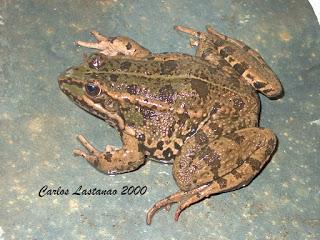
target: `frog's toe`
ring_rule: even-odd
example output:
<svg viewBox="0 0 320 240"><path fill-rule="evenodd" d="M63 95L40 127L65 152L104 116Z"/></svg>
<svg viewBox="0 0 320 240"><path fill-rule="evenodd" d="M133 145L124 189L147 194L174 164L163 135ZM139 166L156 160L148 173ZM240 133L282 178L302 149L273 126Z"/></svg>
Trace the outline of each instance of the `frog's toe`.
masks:
<svg viewBox="0 0 320 240"><path fill-rule="evenodd" d="M198 38L202 35L202 32L194 30L195 29L185 27L180 25L176 25L175 27L174 25L174 29L180 32L182 32Z"/></svg>
<svg viewBox="0 0 320 240"><path fill-rule="evenodd" d="M98 157L96 155L92 154L88 154L83 151L79 149L75 149L73 152L74 155L77 156L81 157L87 160L89 163L94 164Z"/></svg>
<svg viewBox="0 0 320 240"><path fill-rule="evenodd" d="M95 37L97 41L101 42L102 41L109 41L109 39L101 34L100 32L96 31L92 31L89 33Z"/></svg>
<svg viewBox="0 0 320 240"><path fill-rule="evenodd" d="M93 42L79 41L75 41L75 43L76 45L85 47L90 48L102 50L105 46L100 43L102 42L96 43L98 42Z"/></svg>
<svg viewBox="0 0 320 240"><path fill-rule="evenodd" d="M94 147L92 145L84 136L80 135L77 138L82 145L87 149L89 153L96 155L100 152Z"/></svg>

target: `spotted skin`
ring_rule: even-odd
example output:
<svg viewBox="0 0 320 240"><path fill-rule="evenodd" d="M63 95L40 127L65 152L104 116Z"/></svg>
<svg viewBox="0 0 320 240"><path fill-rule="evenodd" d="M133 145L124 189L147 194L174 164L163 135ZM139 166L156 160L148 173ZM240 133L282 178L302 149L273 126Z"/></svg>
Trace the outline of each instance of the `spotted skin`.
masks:
<svg viewBox="0 0 320 240"><path fill-rule="evenodd" d="M198 40L192 44L198 46L196 55L211 61L215 61L221 57L227 62L250 84L258 91L270 98L278 98L282 96L283 90L280 82L276 75L267 64L259 53L240 41L224 35L216 31L213 27L209 26L207 28L207 32L199 32L195 30L181 26L174 27L179 31L187 33L194 37L198 38Z"/></svg>
<svg viewBox="0 0 320 240"><path fill-rule="evenodd" d="M258 127L260 104L256 91L260 91L268 97L278 96L282 91L279 81L257 52L240 42L223 35L211 28L205 33L179 26L177 30L187 33L198 39L192 42L197 48L196 56L179 53L166 53L154 54L128 37L106 37L97 32L91 32L96 39L96 43L78 41L77 45L98 49L99 52L86 56L80 65L65 70L58 78L60 88L69 98L86 111L104 120L119 131L123 145L120 149L107 145L103 151L96 150L87 139L81 135L77 138L86 150L74 149L74 155L82 157L98 170L107 174L118 174L136 170L145 163L146 157L159 162L173 164L172 173L180 191L156 203L147 213L147 224L151 224L152 218L159 208L168 208L173 203L179 203L175 216L176 221L185 208L211 195L236 189L247 185L261 171L275 151L277 140L275 135L269 130Z"/></svg>

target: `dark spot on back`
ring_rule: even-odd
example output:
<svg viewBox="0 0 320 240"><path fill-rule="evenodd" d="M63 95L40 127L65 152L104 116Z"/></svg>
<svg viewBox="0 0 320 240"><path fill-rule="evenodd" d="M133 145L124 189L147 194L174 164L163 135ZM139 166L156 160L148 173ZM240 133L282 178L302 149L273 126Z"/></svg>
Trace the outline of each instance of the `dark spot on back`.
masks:
<svg viewBox="0 0 320 240"><path fill-rule="evenodd" d="M201 98L206 98L208 94L208 86L206 82L201 81L193 79L191 81L191 88L196 91Z"/></svg>
<svg viewBox="0 0 320 240"><path fill-rule="evenodd" d="M131 66L131 62L125 61L126 62L122 62L120 65L120 69L125 71L129 70L129 69Z"/></svg>
<svg viewBox="0 0 320 240"><path fill-rule="evenodd" d="M168 74L168 75L172 74L172 72L176 69L178 64L177 63L177 62L173 60L169 60L164 62L160 65L160 75L164 75Z"/></svg>

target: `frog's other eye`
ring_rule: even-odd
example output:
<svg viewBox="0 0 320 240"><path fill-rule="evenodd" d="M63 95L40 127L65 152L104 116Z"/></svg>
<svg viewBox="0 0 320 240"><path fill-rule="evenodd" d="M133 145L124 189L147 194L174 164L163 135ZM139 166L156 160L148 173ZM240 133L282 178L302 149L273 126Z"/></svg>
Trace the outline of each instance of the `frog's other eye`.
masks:
<svg viewBox="0 0 320 240"><path fill-rule="evenodd" d="M85 86L86 93L90 96L94 97L98 96L101 92L101 90L99 86L95 83L94 83L90 82L92 83L87 83Z"/></svg>
<svg viewBox="0 0 320 240"><path fill-rule="evenodd" d="M105 60L104 59L101 55L95 54L90 57L92 59L89 59L88 66L93 69L98 69L105 64Z"/></svg>

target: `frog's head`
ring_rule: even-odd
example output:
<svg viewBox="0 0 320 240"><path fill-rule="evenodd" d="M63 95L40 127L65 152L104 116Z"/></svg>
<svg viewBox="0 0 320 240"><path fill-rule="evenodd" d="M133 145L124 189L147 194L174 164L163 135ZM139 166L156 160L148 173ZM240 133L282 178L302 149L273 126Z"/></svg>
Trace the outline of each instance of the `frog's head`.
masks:
<svg viewBox="0 0 320 240"><path fill-rule="evenodd" d="M121 128L118 121L119 117L118 113L119 109L118 103L108 95L108 90L110 83L108 74L105 73L99 69L100 65L105 59L104 57L98 54L94 54L88 57L87 57L83 64L66 69L58 78L59 86L62 91L74 102L79 106L90 113L109 122L112 126L116 125Z"/></svg>

